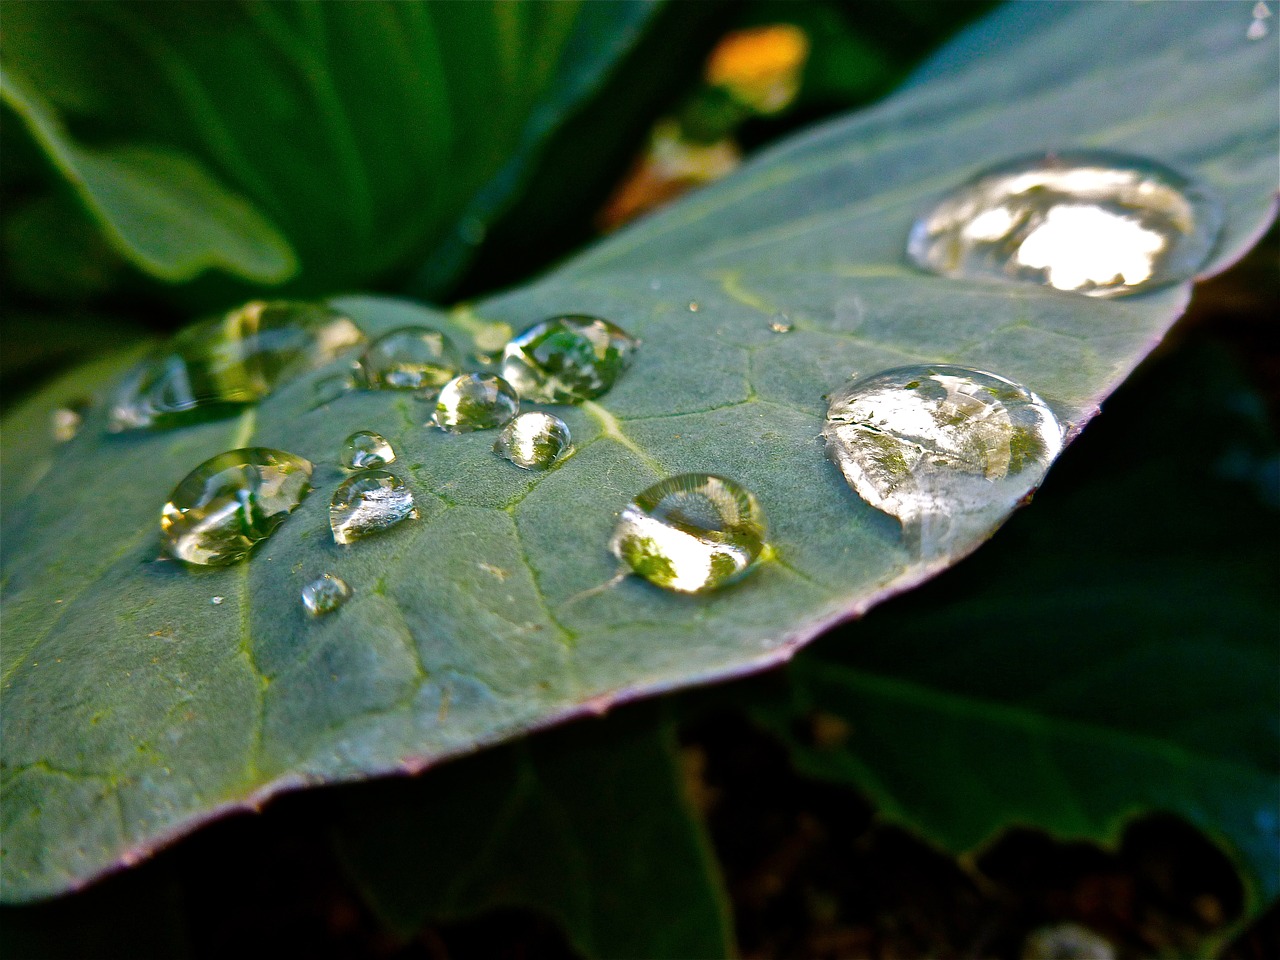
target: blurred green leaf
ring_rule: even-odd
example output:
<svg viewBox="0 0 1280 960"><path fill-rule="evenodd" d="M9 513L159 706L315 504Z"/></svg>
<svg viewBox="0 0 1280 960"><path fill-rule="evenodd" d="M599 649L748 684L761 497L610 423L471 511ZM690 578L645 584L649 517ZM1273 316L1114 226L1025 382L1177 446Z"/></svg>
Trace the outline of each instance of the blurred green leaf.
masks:
<svg viewBox="0 0 1280 960"><path fill-rule="evenodd" d="M391 930L406 940L427 923L467 919L494 907L523 906L544 911L562 924L576 948L589 957L708 958L734 955L726 900L706 838L683 792L679 754L671 731L653 709L631 709L605 722L587 722L473 758L411 780L389 779L340 793L334 837L338 852L371 907Z"/></svg>
<svg viewBox="0 0 1280 960"><path fill-rule="evenodd" d="M789 670L795 700L758 711L764 723L789 741L802 772L866 789L881 812L960 854L981 846L1008 825L1034 825L1061 837L1116 843L1130 817L1153 810L1177 813L1225 845L1241 866L1255 913L1280 894L1280 829L1275 802L1280 790L1279 691L1275 683L1280 597L1274 549L1280 535L1280 452L1256 394L1217 348L1188 344L1188 349L1149 365L1109 402L1106 416L1070 451L1037 496L1034 509L1016 517L986 550L909 598L888 604L806 652Z"/></svg>
<svg viewBox="0 0 1280 960"><path fill-rule="evenodd" d="M371 336L411 322L440 326L466 348L552 315L587 312L611 318L644 340L633 367L601 401L563 410L578 452L543 475L526 474L496 458L488 435L449 436L423 428L428 409L407 396L361 391L317 408L315 381L349 365L349 357L286 386L238 419L169 431L104 437L102 408L58 455L44 482L4 516L4 897L29 900L73 888L215 816L302 784L355 779L436 762L615 703L779 664L824 629L916 584L956 557L924 562L904 544L898 524L853 495L816 443L826 408L821 396L849 375L914 362L951 362L997 371L1037 390L1074 434L1175 320L1190 286L1106 302L1043 288L948 280L906 268L902 245L915 212L979 168L1011 155L1075 144L1137 151L1197 175L1224 200L1227 223L1209 273L1239 257L1269 221L1276 155L1276 60L1236 23L1201 5L1032 5L1000 14L985 28L1006 42L945 77L781 145L723 182L661 212L526 288L450 313L369 297L336 300ZM772 555L738 587L702 597L675 596L632 578L607 586L617 569L605 546L619 509L655 478L692 470L723 471L756 492L771 522ZM158 509L181 478L207 457L246 444L285 448L316 462L315 492L246 565L198 572L156 562ZM346 549L332 542L326 514L342 439L353 429L375 429L391 440L422 517L416 522ZM355 586L354 599L334 617L310 620L297 600L302 583L327 569ZM769 326L780 310L794 326L783 336ZM975 549L985 529L955 549Z"/></svg>
<svg viewBox="0 0 1280 960"><path fill-rule="evenodd" d="M480 0L462 3L268 4L13 3L5 6L5 95L61 173L74 185L114 244L143 270L167 282L180 283L215 268L259 285L289 284L292 292L315 293L370 283L430 252L457 270L497 210L508 201L543 142L592 92L636 39L657 4L651 0L624 0L614 3Z"/></svg>

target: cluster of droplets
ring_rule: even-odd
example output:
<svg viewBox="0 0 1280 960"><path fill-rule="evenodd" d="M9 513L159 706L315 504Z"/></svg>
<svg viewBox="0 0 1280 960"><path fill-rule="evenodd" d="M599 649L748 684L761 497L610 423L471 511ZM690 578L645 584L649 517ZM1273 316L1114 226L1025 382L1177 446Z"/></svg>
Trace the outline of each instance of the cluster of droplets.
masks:
<svg viewBox="0 0 1280 960"><path fill-rule="evenodd" d="M1222 222L1221 206L1197 183L1150 160L1102 151L1074 151L1022 158L985 171L942 198L911 230L906 256L919 267L951 277L1032 284L1095 297L1130 295L1192 278L1212 254ZM906 544L928 559L964 549L1034 491L1063 445L1063 430L1047 404L1024 386L992 373L951 364L901 367L851 381L831 396L823 432L829 457L863 501L900 521ZM546 470L565 460L574 448L566 421L546 411L520 412L520 404L582 404L608 393L633 361L640 341L605 318L570 313L534 323L510 339L501 353L499 373L465 371L459 350L443 332L426 326L398 327L368 343L349 371L317 380L326 402L352 389L411 391L434 404L429 423L449 435L499 429L493 452L524 470ZM366 340L353 321L325 305L255 302L193 327L134 370L109 404L109 431L176 426L242 409ZM767 524L756 496L731 479L691 472L670 477L638 493L623 509L607 547L632 572L667 590L697 595L733 583L754 568L766 553ZM162 537L169 554L190 564L216 566L242 561L299 506L311 488L312 463L285 451L245 447L209 458L178 484L161 514ZM418 515L412 491L387 468L397 460L391 444L376 432L358 431L345 439L339 464L352 473L335 489L328 512L333 540L344 545L393 528ZM335 612L353 593L340 577L327 572L302 588L303 607L313 617ZM78 430L85 410L69 408L54 415L54 436L67 440ZM776 334L790 333L794 322L780 312L767 325Z"/></svg>

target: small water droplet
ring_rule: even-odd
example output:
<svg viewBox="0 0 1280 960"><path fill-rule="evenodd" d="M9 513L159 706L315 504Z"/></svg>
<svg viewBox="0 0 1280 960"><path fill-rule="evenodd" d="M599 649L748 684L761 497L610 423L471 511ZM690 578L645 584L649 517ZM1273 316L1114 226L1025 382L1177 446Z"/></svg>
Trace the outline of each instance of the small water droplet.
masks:
<svg viewBox="0 0 1280 960"><path fill-rule="evenodd" d="M164 350L141 363L126 379L113 397L107 428L112 432L149 428L166 428L227 416L264 399L276 389L303 374L323 366L365 338L353 321L322 304L254 301L224 315L197 323L176 335Z"/></svg>
<svg viewBox="0 0 1280 960"><path fill-rule="evenodd" d="M690 301L688 304L688 310L691 312L698 312L700 309L700 304L696 301Z"/></svg>
<svg viewBox="0 0 1280 960"><path fill-rule="evenodd" d="M51 430L53 438L56 443L67 443L76 436L91 405L87 399L78 398L67 402L53 411L51 415Z"/></svg>
<svg viewBox="0 0 1280 960"><path fill-rule="evenodd" d="M269 537L310 491L311 462L292 454L268 448L241 448L222 453L200 464L178 484L160 513L163 544L171 555L192 565L226 565L245 559L255 544Z"/></svg>
<svg viewBox="0 0 1280 960"><path fill-rule="evenodd" d="M855 491L871 505L901 520L910 545L927 554L940 553L974 533L986 532L1035 488L1062 447L1062 429L1047 404L1023 386L996 375L963 367L939 364L898 368L855 381L832 394L824 428L828 453Z"/></svg>
<svg viewBox="0 0 1280 960"><path fill-rule="evenodd" d="M950 277L1034 283L1093 296L1119 296L1190 279L1205 264L1215 245L1222 222L1222 207L1200 185L1164 166L1144 158L1103 151L1075 151L1022 158L988 170L952 192L912 227L907 254L917 266Z"/></svg>
<svg viewBox="0 0 1280 960"><path fill-rule="evenodd" d="M502 373L523 398L539 403L576 403L596 398L608 391L630 364L639 341L617 326L601 318L583 315L566 315L549 319L528 327L506 345L503 355Z"/></svg>
<svg viewBox="0 0 1280 960"><path fill-rule="evenodd" d="M218 606L223 604L225 599L223 596L213 596L210 601L212 605Z"/></svg>
<svg viewBox="0 0 1280 960"><path fill-rule="evenodd" d="M412 493L399 478L389 472L370 470L351 477L339 486L332 499L330 507L330 525L335 542L345 544L388 529L417 514Z"/></svg>
<svg viewBox="0 0 1280 960"><path fill-rule="evenodd" d="M303 605L307 613L314 617L331 613L343 606L352 595L352 590L346 582L333 574L325 573L303 587L301 595Z"/></svg>
<svg viewBox="0 0 1280 960"><path fill-rule="evenodd" d="M361 470L379 468L395 462L396 455L389 442L379 434L369 431L357 431L348 436L344 442L341 460L342 466L348 469Z"/></svg>
<svg viewBox="0 0 1280 960"><path fill-rule="evenodd" d="M623 511L609 543L609 550L637 573L657 585L676 592L699 593L719 588L743 576L764 550L767 525L761 508L753 494L731 480L701 472L673 476L642 491Z"/></svg>
<svg viewBox="0 0 1280 960"><path fill-rule="evenodd" d="M519 398L512 386L504 379L495 375L476 373L468 373L449 381L440 391L431 421L442 430L452 433L462 433L500 427L515 417L519 409Z"/></svg>
<svg viewBox="0 0 1280 960"><path fill-rule="evenodd" d="M494 451L517 466L525 469L545 470L568 454L571 449L571 438L569 429L561 418L542 412L530 412L519 415L504 427L494 445Z"/></svg>
<svg viewBox="0 0 1280 960"><path fill-rule="evenodd" d="M794 325L784 313L777 313L771 319L769 325L770 330L775 333L782 334L790 333L794 329Z"/></svg>
<svg viewBox="0 0 1280 960"><path fill-rule="evenodd" d="M1263 39L1269 34L1269 27L1263 18L1255 18L1250 23L1246 31L1246 38L1251 41L1255 41Z"/></svg>
<svg viewBox="0 0 1280 960"><path fill-rule="evenodd" d="M328 404L338 399L355 388L356 384L353 376L348 371L326 375L316 380L312 386L314 403L312 409Z"/></svg>
<svg viewBox="0 0 1280 960"><path fill-rule="evenodd" d="M461 365L459 354L450 340L440 331L424 326L413 326L395 329L381 336L371 343L358 362L357 374L361 385L368 389L401 390L418 390L438 388L455 376Z"/></svg>

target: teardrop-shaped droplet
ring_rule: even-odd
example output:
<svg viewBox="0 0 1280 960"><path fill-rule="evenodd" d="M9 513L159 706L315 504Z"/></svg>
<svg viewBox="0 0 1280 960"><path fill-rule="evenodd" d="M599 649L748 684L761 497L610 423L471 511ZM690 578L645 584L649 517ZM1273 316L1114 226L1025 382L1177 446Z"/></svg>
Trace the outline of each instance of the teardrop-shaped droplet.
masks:
<svg viewBox="0 0 1280 960"><path fill-rule="evenodd" d="M333 536L336 543L345 544L388 529L411 517L417 517L412 493L399 478L388 472L372 470L351 477L339 486L332 499L330 509L330 523Z"/></svg>
<svg viewBox="0 0 1280 960"><path fill-rule="evenodd" d="M363 341L363 334L350 319L322 304L255 301L221 316L198 323L179 333L166 348L136 367L113 396L108 426L111 433L144 428L166 428L226 416L257 402L300 375L330 363L345 350Z"/></svg>
<svg viewBox="0 0 1280 960"><path fill-rule="evenodd" d="M265 448L242 448L221 453L196 467L174 490L161 512L162 539L168 552L177 558L196 565L227 565L244 559L256 543L269 537L310 491L311 462L283 451Z"/></svg>
<svg viewBox="0 0 1280 960"><path fill-rule="evenodd" d="M1048 405L1025 387L996 375L963 367L939 364L898 368L851 382L831 395L824 431L828 453L855 491L869 504L901 520L911 544L927 554L944 552L967 537L984 534L1036 488L1062 447L1062 429Z"/></svg>
<svg viewBox="0 0 1280 960"><path fill-rule="evenodd" d="M558 417L542 412L530 412L519 415L503 428L494 446L494 451L517 466L532 470L545 470L568 454L571 449L571 436L568 426Z"/></svg>
<svg viewBox="0 0 1280 960"><path fill-rule="evenodd" d="M1160 164L1144 158L1104 151L1074 151L1022 158L988 170L944 197L932 211L915 223L908 242L908 257L921 267L946 276L1032 283L1094 296L1120 296L1190 279L1203 267L1214 249L1223 220L1221 205L1201 185Z"/></svg>
<svg viewBox="0 0 1280 960"><path fill-rule="evenodd" d="M503 350L502 374L516 389L522 398L541 403L577 403L599 397L610 389L630 363L639 341L612 323L596 317L581 315L566 315L545 320L526 329L510 341Z"/></svg>
<svg viewBox="0 0 1280 960"><path fill-rule="evenodd" d="M358 376L362 385L368 389L399 390L432 390L438 388L455 376L461 365L458 352L447 336L433 328L422 326L397 328L381 336L371 343L359 361Z"/></svg>
<svg viewBox="0 0 1280 960"><path fill-rule="evenodd" d="M345 468L358 470L373 469L389 465L395 461L396 455L390 443L379 434L369 431L357 431L348 436L344 442L341 461Z"/></svg>
<svg viewBox="0 0 1280 960"><path fill-rule="evenodd" d="M345 604L352 595L352 590L347 583L335 575L326 573L304 586L301 593L303 606L309 615L318 617L335 611Z"/></svg>
<svg viewBox="0 0 1280 960"><path fill-rule="evenodd" d="M440 391L432 418L434 425L447 432L461 433L500 427L514 418L519 411L519 398L512 386L504 379L495 375L469 373L457 377L447 383Z"/></svg>
<svg viewBox="0 0 1280 960"><path fill-rule="evenodd" d="M764 549L767 526L761 506L750 492L731 480L701 472L673 476L642 491L623 511L608 546L613 554L630 566L633 571L663 588L693 594L711 590L736 580L748 570Z"/></svg>

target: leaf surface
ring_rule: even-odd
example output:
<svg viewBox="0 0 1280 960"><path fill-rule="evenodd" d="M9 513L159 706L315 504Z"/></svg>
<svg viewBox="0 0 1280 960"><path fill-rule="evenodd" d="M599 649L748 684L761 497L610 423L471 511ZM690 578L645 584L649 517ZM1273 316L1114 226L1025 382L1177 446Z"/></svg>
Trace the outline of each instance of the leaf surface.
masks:
<svg viewBox="0 0 1280 960"><path fill-rule="evenodd" d="M4 898L23 901L72 888L230 809L257 805L279 790L423 767L627 699L761 669L784 660L815 635L936 573L905 549L897 522L859 501L824 457L818 439L827 393L850 375L913 362L954 362L993 371L1040 393L1074 434L1167 329L1187 302L1187 286L1107 303L1038 288L988 286L921 275L903 265L902 245L914 213L981 165L1038 149L1086 144L1141 153L1198 175L1223 198L1228 220L1213 271L1243 252L1269 221L1277 154L1274 57L1246 39L1247 9L1200 5L1034 5L1001 13L985 28L1003 39L998 52L768 152L737 175L620 234L535 284L452 314L369 297L337 301L372 335L413 321L440 326L461 342L490 352L513 330L554 314L589 312L612 319L644 340L634 366L601 401L559 411L572 429L578 453L543 475L529 475L494 457L491 433L450 436L423 427L429 408L407 396L361 392L317 408L311 377L289 386L240 419L164 433L104 437L101 409L4 523ZM616 572L605 545L621 506L660 475L706 469L736 478L758 496L771 522L772 557L738 586L703 598L667 594L633 578L600 590ZM184 474L218 451L249 444L285 448L316 462L315 491L246 565L196 572L156 562L158 509ZM354 429L374 429L392 441L422 518L381 537L340 548L329 536L327 513L342 439ZM326 571L352 584L356 597L334 617L309 622L297 600L302 584ZM793 333L769 330L776 310L791 318Z"/></svg>

